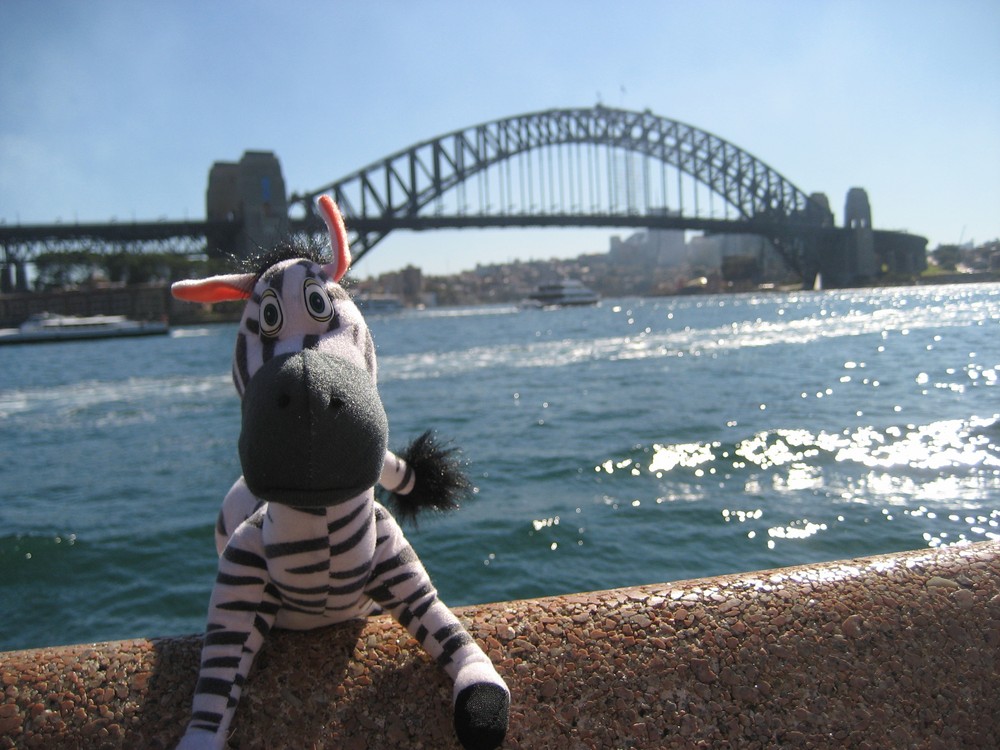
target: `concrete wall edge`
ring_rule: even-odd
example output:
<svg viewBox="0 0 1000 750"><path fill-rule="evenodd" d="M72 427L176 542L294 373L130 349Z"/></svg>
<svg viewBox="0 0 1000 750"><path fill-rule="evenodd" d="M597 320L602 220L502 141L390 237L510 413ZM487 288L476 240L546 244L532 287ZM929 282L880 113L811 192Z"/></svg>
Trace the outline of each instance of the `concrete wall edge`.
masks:
<svg viewBox="0 0 1000 750"><path fill-rule="evenodd" d="M1000 546L1000 542L983 542L757 572L456 608L458 615L492 658L512 689L511 725L505 748L823 747L1000 747ZM308 633L273 632L250 677L234 725L230 747L457 747L451 726L450 683L402 628L385 616ZM201 637L193 635L0 652L0 747L92 748L165 748L174 746L186 722L197 671Z"/></svg>

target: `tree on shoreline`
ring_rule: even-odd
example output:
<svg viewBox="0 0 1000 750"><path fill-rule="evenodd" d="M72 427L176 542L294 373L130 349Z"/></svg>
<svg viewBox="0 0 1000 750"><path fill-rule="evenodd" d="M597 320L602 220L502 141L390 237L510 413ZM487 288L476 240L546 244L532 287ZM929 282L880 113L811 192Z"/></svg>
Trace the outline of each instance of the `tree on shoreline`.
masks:
<svg viewBox="0 0 1000 750"><path fill-rule="evenodd" d="M84 286L102 282L125 286L156 283L169 283L179 279L212 274L224 265L224 261L217 259L199 258L173 253L140 253L124 251L113 253L103 253L85 250L66 252L48 252L38 255L33 262L36 272L34 286L37 291Z"/></svg>

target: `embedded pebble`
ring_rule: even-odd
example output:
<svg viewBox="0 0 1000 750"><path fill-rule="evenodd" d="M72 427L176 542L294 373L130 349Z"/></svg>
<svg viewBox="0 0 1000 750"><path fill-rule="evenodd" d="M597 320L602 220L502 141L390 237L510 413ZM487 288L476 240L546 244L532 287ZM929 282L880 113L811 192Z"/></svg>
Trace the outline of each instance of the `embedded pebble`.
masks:
<svg viewBox="0 0 1000 750"><path fill-rule="evenodd" d="M973 592L967 589L959 589L950 594L951 599L962 609L969 609L975 604L975 597Z"/></svg>
<svg viewBox="0 0 1000 750"><path fill-rule="evenodd" d="M957 581L939 576L932 576L927 582L927 588L934 588L957 589L961 586Z"/></svg>
<svg viewBox="0 0 1000 750"><path fill-rule="evenodd" d="M1000 686L993 669L1000 642L1000 542L983 543L740 575L462 608L458 615L489 654L512 689L511 724L504 748L613 748L768 747L779 737L786 747L990 747L1000 738ZM229 746L250 749L274 747L359 748L373 747L458 748L451 725L451 682L400 626L385 616L311 632L272 632L244 689ZM200 638L191 636L0 653L0 748L171 748L186 725L199 660Z"/></svg>
<svg viewBox="0 0 1000 750"><path fill-rule="evenodd" d="M844 635L853 638L859 637L862 633L863 618L859 614L854 614L843 621L842 628Z"/></svg>

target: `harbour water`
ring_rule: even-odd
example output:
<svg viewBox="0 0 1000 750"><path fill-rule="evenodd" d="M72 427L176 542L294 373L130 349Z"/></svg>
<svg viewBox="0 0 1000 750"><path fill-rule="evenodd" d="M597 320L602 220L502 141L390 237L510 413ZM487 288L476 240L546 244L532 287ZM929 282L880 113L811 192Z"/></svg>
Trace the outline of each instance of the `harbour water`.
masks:
<svg viewBox="0 0 1000 750"><path fill-rule="evenodd" d="M463 449L478 492L457 513L427 517L407 533L447 603L457 605L665 581L1000 538L1000 284L937 287L609 300L594 308L541 310L494 307L428 310L370 319L379 354L379 380L395 448L431 427ZM239 404L228 375L235 325L175 329L169 337L6 347L0 354L0 650L201 631L215 568L213 525L221 499L238 475Z"/></svg>

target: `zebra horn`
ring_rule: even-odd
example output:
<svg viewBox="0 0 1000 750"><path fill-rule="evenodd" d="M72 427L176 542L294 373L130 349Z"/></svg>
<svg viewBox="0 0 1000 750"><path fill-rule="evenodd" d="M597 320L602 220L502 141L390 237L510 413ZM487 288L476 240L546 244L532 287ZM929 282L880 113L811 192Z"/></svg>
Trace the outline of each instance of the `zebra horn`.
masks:
<svg viewBox="0 0 1000 750"><path fill-rule="evenodd" d="M250 297L255 281L255 274L230 274L210 277L206 279L188 280L179 281L172 284L171 289L173 296L179 299L192 302L211 303L246 299Z"/></svg>
<svg viewBox="0 0 1000 750"><path fill-rule="evenodd" d="M347 234L343 218L334 201L328 195L322 195L317 200L316 205L328 229L330 235L333 260L323 267L327 273L335 282L339 282L346 273L351 263L351 257Z"/></svg>

